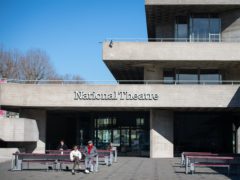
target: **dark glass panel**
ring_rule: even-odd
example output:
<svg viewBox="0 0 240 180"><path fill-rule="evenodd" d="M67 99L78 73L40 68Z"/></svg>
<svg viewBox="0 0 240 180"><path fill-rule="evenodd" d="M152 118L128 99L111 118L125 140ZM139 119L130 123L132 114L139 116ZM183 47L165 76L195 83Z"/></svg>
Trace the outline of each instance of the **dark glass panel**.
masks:
<svg viewBox="0 0 240 180"><path fill-rule="evenodd" d="M200 83L211 84L220 84L222 79L221 75L218 70L201 70L200 73Z"/></svg>
<svg viewBox="0 0 240 180"><path fill-rule="evenodd" d="M198 70L186 69L184 70L179 70L177 74L177 80L179 84L197 84L198 82Z"/></svg>
<svg viewBox="0 0 240 180"><path fill-rule="evenodd" d="M165 84L173 84L175 79L175 73L173 69L166 69L168 70L164 70L163 76L165 77L163 77L164 83Z"/></svg>

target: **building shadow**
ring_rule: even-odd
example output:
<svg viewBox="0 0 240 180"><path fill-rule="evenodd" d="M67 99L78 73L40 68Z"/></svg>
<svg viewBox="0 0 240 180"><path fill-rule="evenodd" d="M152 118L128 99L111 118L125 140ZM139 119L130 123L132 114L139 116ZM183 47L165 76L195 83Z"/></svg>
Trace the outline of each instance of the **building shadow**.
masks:
<svg viewBox="0 0 240 180"><path fill-rule="evenodd" d="M227 107L232 108L240 108L240 87L239 87L233 96Z"/></svg>

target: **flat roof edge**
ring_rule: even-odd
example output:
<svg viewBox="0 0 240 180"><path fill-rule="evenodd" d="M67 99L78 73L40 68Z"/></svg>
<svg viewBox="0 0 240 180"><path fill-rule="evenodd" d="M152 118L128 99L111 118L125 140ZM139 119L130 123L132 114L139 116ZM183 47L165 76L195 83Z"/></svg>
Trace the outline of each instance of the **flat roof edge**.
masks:
<svg viewBox="0 0 240 180"><path fill-rule="evenodd" d="M240 0L145 0L145 4L146 6L157 5L240 5Z"/></svg>

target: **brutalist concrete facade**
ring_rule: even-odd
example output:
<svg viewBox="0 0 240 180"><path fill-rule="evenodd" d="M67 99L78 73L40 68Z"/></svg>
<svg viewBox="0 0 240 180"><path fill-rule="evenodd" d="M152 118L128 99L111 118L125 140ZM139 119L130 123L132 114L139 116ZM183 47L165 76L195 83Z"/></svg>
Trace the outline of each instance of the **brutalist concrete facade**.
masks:
<svg viewBox="0 0 240 180"><path fill-rule="evenodd" d="M125 80L113 85L69 84L28 84L8 83L0 84L0 104L3 109L18 111L21 118L35 119L38 128L39 136L34 142L26 147L28 151L37 152L44 152L46 148L46 129L47 113L49 110L56 109L63 111L67 109L82 110L86 109L91 110L102 110L107 109L107 111L122 110L141 110L148 111L150 115L150 158L168 158L174 156L174 117L175 112L180 110L215 111L222 112L235 110L233 111L239 115L240 101L240 92L239 88L240 72L240 0L234 0L228 1L222 0L145 0L148 35L148 39L144 42L138 42L138 40L131 42L105 41L103 44L103 60L117 81ZM205 14L214 14L221 22L221 26L219 34L214 34L215 39L210 37L206 40L196 39L188 37L180 41L175 36L176 17L181 16L185 16L191 18L194 13L198 15ZM207 82L203 82L198 79L198 83L181 83L176 79L175 74L172 83L165 83L165 71L169 69L174 69L174 74L183 69L197 69L199 77L200 70L217 70L221 77L217 83L212 84ZM235 122L237 127L236 132L237 136L236 141L236 152L240 153L239 138L240 131L239 120Z"/></svg>

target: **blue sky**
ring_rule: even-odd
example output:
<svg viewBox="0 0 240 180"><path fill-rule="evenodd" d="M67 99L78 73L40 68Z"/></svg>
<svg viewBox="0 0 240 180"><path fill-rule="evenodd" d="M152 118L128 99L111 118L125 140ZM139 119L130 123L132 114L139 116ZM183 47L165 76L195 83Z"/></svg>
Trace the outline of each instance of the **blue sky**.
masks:
<svg viewBox="0 0 240 180"><path fill-rule="evenodd" d="M24 52L31 48L39 48L45 50L49 56L56 70L60 74L78 74L86 80L112 80L114 79L102 60L102 44L98 43L107 38L147 38L146 22L144 4L144 0L0 0L0 43L7 49L18 49Z"/></svg>

